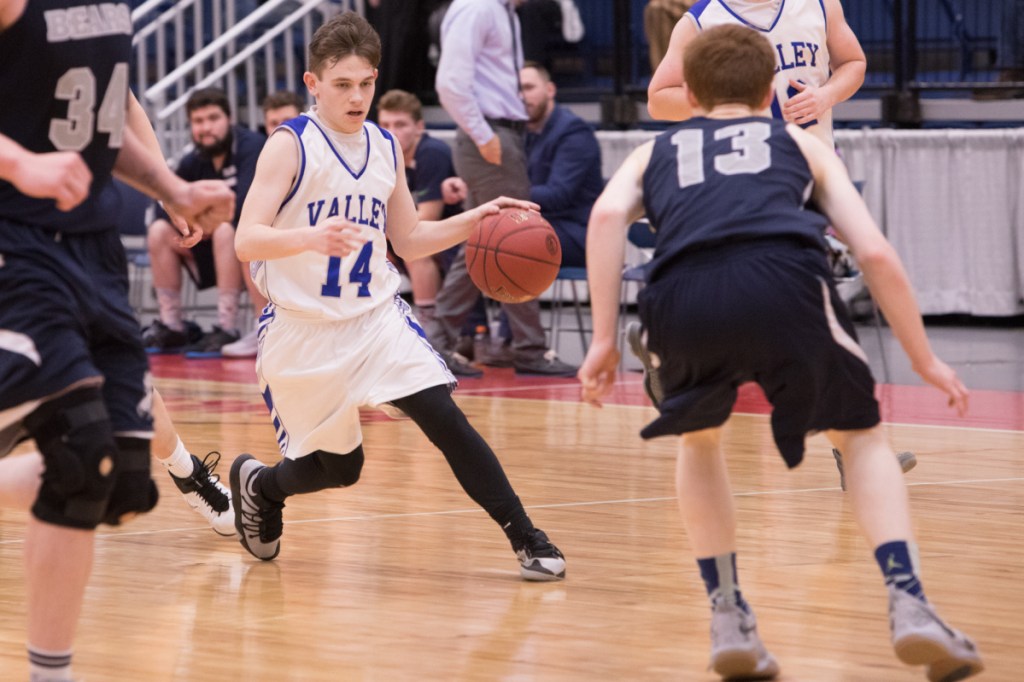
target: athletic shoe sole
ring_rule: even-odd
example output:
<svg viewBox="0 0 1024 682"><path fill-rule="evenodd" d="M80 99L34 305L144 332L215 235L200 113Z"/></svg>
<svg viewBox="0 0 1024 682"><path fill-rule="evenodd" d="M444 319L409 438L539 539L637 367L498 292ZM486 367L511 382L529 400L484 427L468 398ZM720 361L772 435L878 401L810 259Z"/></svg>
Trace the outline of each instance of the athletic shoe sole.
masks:
<svg viewBox="0 0 1024 682"><path fill-rule="evenodd" d="M984 667L982 660L976 656L952 654L944 644L925 635L907 635L894 644L896 655L903 663L916 666L921 665L928 666L927 674L930 682L956 682L972 676L982 671Z"/></svg>

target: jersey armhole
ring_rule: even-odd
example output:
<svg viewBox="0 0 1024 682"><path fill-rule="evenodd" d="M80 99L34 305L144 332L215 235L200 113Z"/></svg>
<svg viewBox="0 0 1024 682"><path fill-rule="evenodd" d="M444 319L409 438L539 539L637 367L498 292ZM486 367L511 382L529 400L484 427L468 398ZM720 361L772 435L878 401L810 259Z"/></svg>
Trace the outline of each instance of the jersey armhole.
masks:
<svg viewBox="0 0 1024 682"><path fill-rule="evenodd" d="M295 119L279 126L272 134L277 134L280 130L285 130L290 133L299 151L300 161L298 172L289 191L278 210L282 210L295 195L303 179L306 162L306 156L299 132L294 127L290 125Z"/></svg>

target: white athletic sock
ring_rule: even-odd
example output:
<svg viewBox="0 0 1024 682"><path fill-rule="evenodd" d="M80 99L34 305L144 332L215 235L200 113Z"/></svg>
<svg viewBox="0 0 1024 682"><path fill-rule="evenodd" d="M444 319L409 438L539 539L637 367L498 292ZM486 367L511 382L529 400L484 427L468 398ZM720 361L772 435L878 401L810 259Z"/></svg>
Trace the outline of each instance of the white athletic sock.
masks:
<svg viewBox="0 0 1024 682"><path fill-rule="evenodd" d="M27 646L30 665L30 682L71 682L71 664L72 654L71 650L60 652L46 650Z"/></svg>
<svg viewBox="0 0 1024 682"><path fill-rule="evenodd" d="M177 331L183 331L184 327L182 308L182 302L181 293L179 289L155 288L159 310L159 315L161 322L171 329Z"/></svg>
<svg viewBox="0 0 1024 682"><path fill-rule="evenodd" d="M234 289L220 289L218 296L217 311L218 309L218 323L222 330L229 332L234 332L238 330L237 321L240 295L242 291Z"/></svg>
<svg viewBox="0 0 1024 682"><path fill-rule="evenodd" d="M193 473L194 467L191 455L179 437L176 446L173 452L166 458L157 458L160 463L167 468L170 474L178 478L186 478Z"/></svg>

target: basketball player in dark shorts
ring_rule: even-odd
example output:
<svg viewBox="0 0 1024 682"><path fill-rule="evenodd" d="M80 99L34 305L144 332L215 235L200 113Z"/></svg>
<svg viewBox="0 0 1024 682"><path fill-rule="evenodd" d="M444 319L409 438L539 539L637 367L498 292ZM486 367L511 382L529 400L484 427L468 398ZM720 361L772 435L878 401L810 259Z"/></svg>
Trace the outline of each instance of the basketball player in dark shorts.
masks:
<svg viewBox="0 0 1024 682"><path fill-rule="evenodd" d="M588 269L594 319L594 339L580 372L583 400L597 404L614 383L620 356L615 346L624 244L628 226L645 213L658 232L648 285L640 299L640 313L665 391L657 419L641 431L644 438L681 434L676 480L680 510L711 602L711 667L725 679L772 679L780 668L758 637L755 617L737 585L735 511L720 439L740 382L755 381L763 388L773 408L771 423L774 440L788 467L801 463L806 434L821 430L844 455L853 515L873 548L889 592L892 639L897 656L907 664L926 665L929 680L960 680L984 668L972 641L942 622L923 594L906 490L897 460L882 431L868 363L833 284L821 237L825 218L803 208L811 195L860 262L866 278L917 373L944 392L961 415L967 408L967 390L930 348L911 287L896 253L881 234L833 151L798 126L760 116L770 101L775 59L771 44L750 28L732 25L708 29L691 42L685 53L687 96L699 113L631 153L595 205L588 230Z"/></svg>
<svg viewBox="0 0 1024 682"><path fill-rule="evenodd" d="M21 439L33 438L46 464L42 481L25 481L38 487L25 539L29 660L33 679L70 680L71 645L92 563L94 530L100 523L117 524L156 505L156 489L149 475L149 440L152 435L147 371L138 330L126 299L124 249L109 217L119 211L108 188L112 172L163 202L188 220L205 225L221 219L234 207L230 191L218 185L184 183L151 158L133 132L126 127L131 33L130 5L123 3L90 4L81 0L4 0L0 2L0 91L5 94L0 113L0 456Z"/></svg>

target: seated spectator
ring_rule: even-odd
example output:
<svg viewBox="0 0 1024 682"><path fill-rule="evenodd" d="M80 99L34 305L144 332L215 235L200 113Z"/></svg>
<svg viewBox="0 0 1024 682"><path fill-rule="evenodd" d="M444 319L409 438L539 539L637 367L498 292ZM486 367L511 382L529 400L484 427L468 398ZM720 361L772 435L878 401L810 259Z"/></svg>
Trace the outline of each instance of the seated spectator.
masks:
<svg viewBox="0 0 1024 682"><path fill-rule="evenodd" d="M261 105L264 118L264 131L268 136L284 122L298 116L307 108L303 99L295 93L290 91L277 91L267 95Z"/></svg>
<svg viewBox="0 0 1024 682"><path fill-rule="evenodd" d="M555 103L557 89L546 68L534 62L527 62L520 72L521 89L528 116L526 142L527 166L530 183L530 200L540 205L542 214L553 226L561 242L563 266L585 267L586 229L592 205L603 189L602 167L600 147L595 134L589 125L567 108Z"/></svg>
<svg viewBox="0 0 1024 682"><path fill-rule="evenodd" d="M415 95L395 88L383 94L377 104L379 125L394 136L403 153L408 186L415 202L420 220L433 221L444 219L462 211L461 199L446 204L442 195L442 181L455 175L450 148L447 144L431 137L425 131L421 102ZM444 275L458 250L457 246L444 252L420 259L397 262L406 272L410 281L416 317L427 328L433 325L436 297ZM458 376L481 376L481 372L469 365L467 357L456 352L446 357L450 369ZM389 253L389 257L396 263L397 257Z"/></svg>
<svg viewBox="0 0 1024 682"><path fill-rule="evenodd" d="M192 249L179 246L174 239L179 233L161 209L159 216L148 228L147 243L152 269L153 284L159 305L159 319L153 322L143 336L148 352L178 352L184 350L191 357L218 357L223 346L239 340L238 310L243 281L241 265L236 256L234 245L234 223L222 223ZM223 91L211 88L195 91L188 99L186 106L195 150L183 156L176 173L185 180L220 179L231 185L236 193L236 222L254 173L256 161L263 145L264 137L231 123L230 105ZM195 343L189 344L182 311L182 265L200 289L217 286L219 294L217 308L218 323Z"/></svg>
<svg viewBox="0 0 1024 682"><path fill-rule="evenodd" d="M267 302L254 283L247 263L242 263L242 273L245 286L256 312L252 329L237 341L224 345L221 349L221 356L228 358L236 358L255 357L258 349L258 326L260 313ZM268 135L272 133L284 122L298 116L305 108L305 103L300 96L290 91L279 91L268 94L261 104L264 118L264 129Z"/></svg>

